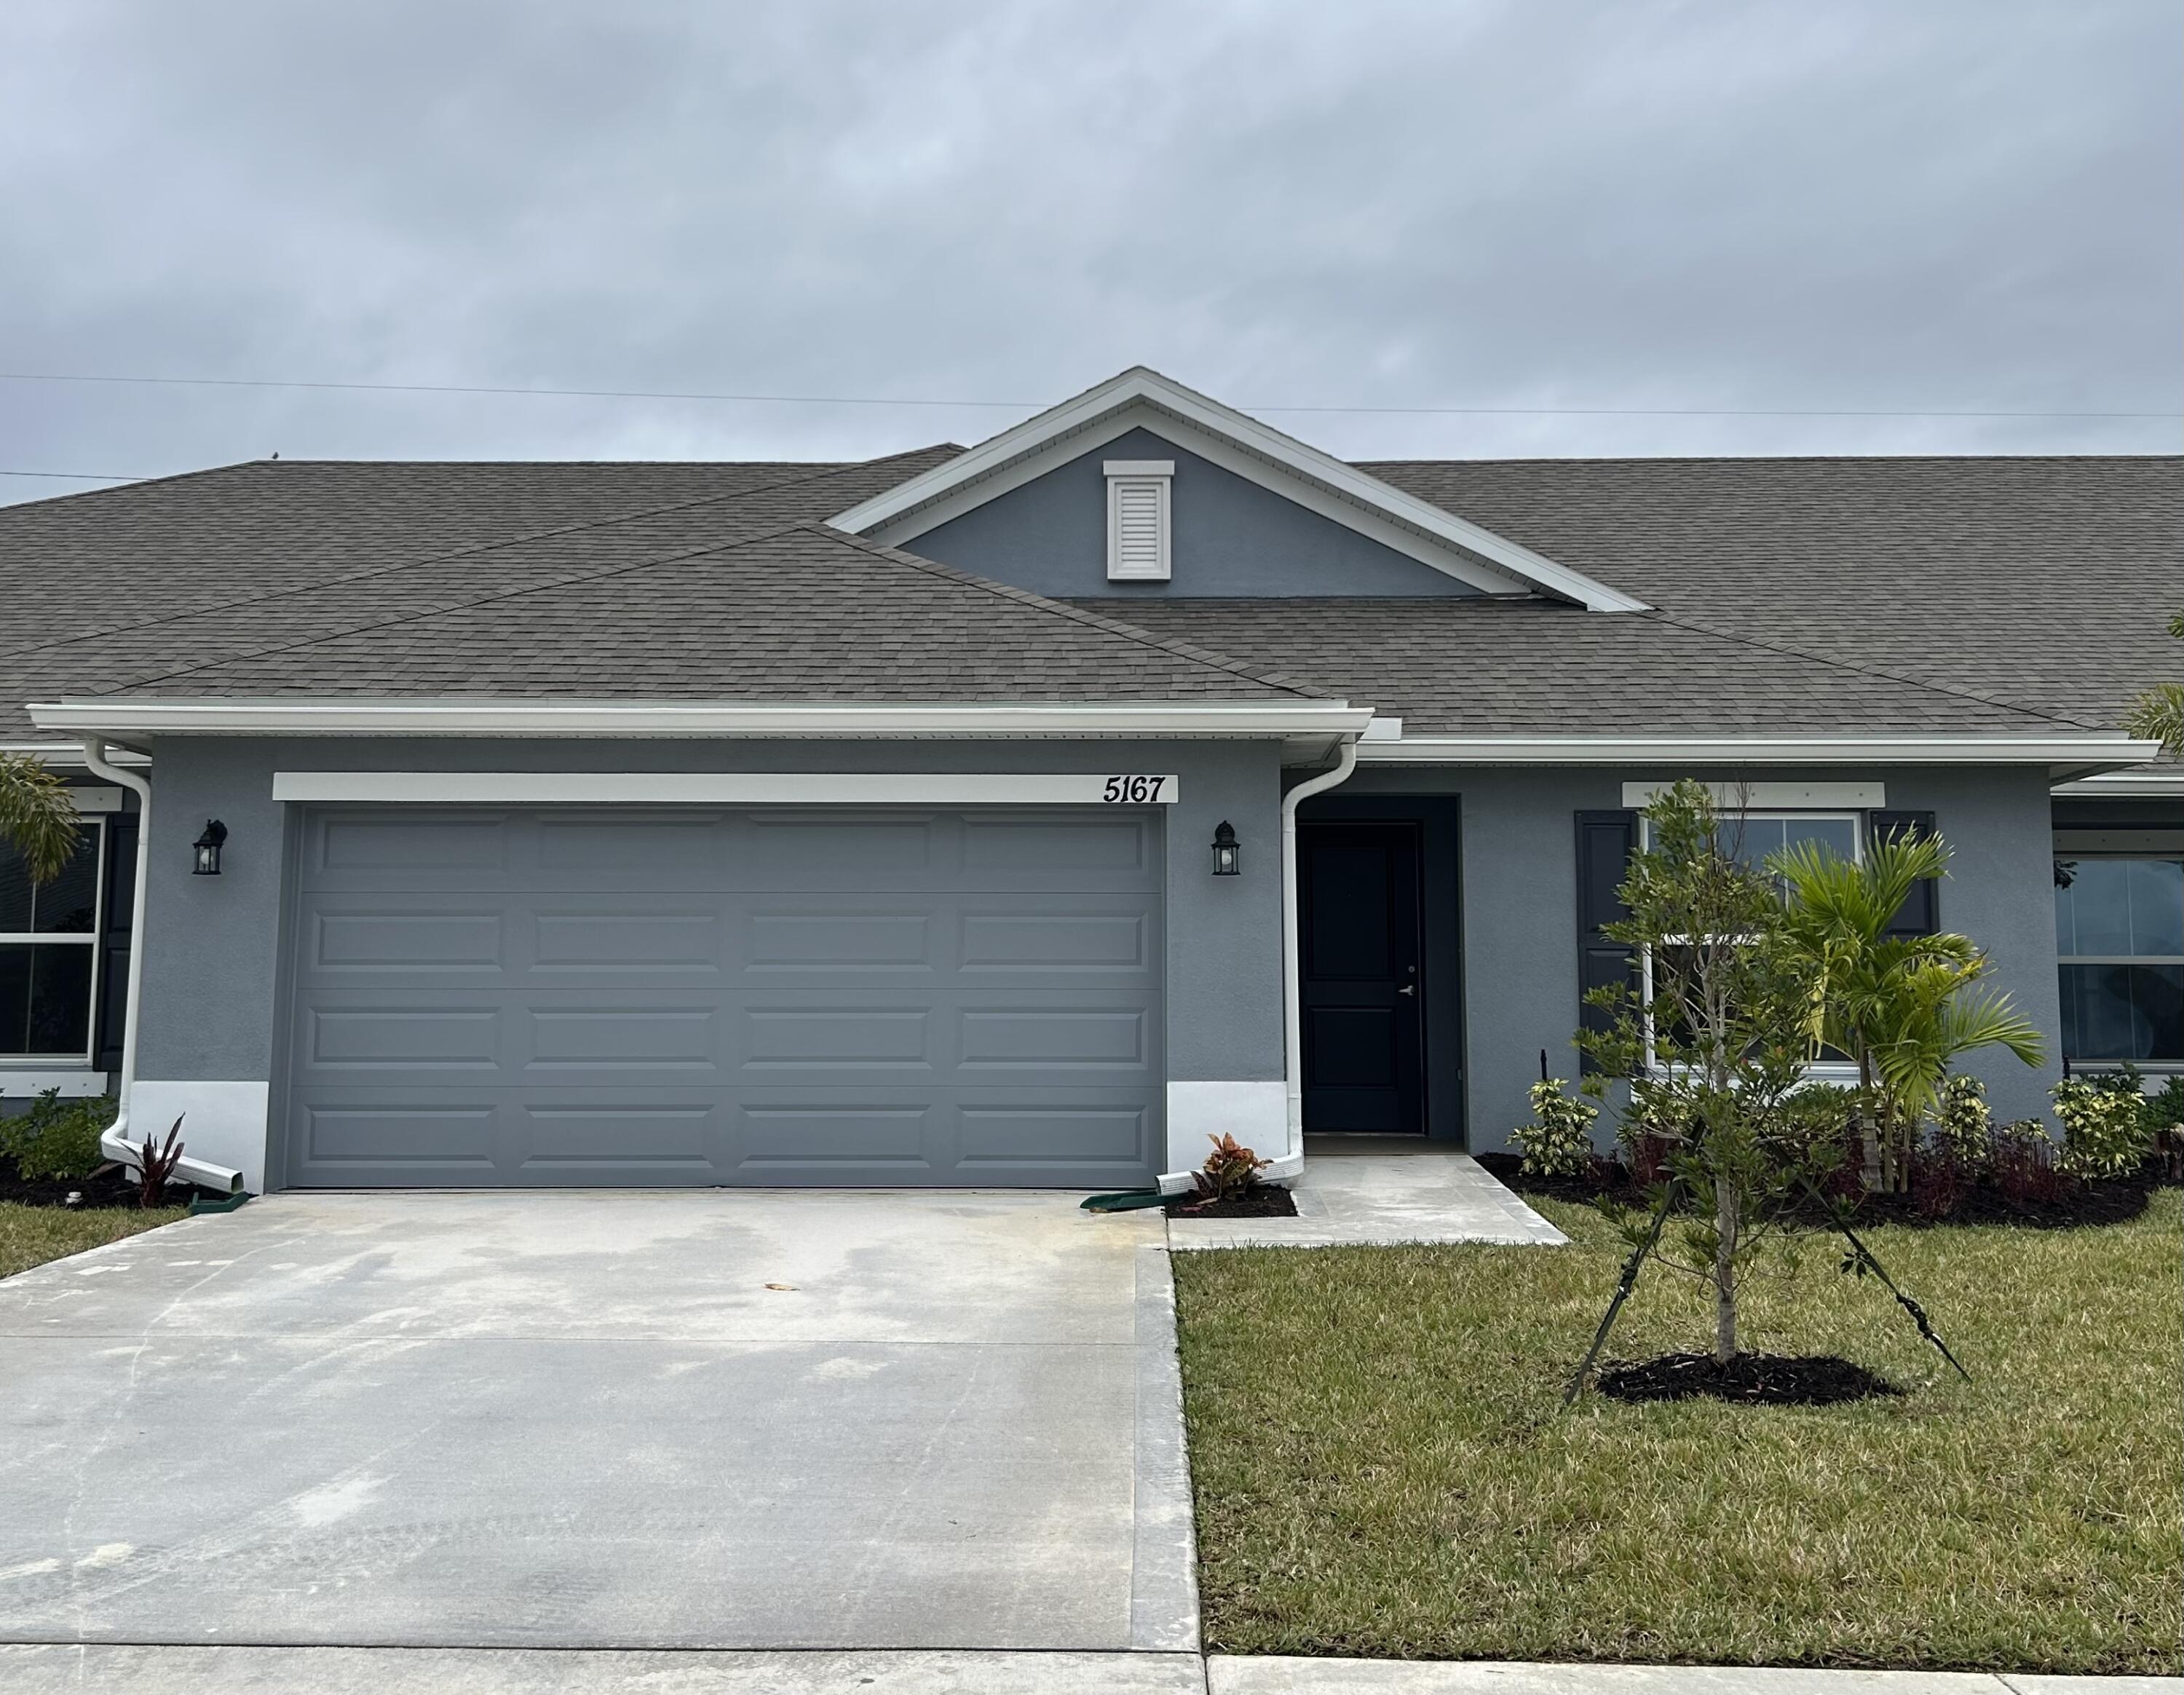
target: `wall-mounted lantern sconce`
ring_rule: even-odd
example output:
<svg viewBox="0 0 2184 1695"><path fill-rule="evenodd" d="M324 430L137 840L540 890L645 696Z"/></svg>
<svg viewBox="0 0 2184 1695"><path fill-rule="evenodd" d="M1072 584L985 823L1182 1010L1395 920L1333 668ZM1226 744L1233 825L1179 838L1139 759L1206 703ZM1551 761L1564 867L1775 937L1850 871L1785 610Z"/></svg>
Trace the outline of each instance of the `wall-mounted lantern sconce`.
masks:
<svg viewBox="0 0 2184 1695"><path fill-rule="evenodd" d="M220 861L222 846L228 835L227 827L219 819L209 819L204 830L193 845L195 857L194 875L217 875L220 873Z"/></svg>
<svg viewBox="0 0 2184 1695"><path fill-rule="evenodd" d="M1240 874L1240 850L1237 837L1231 825L1225 819L1217 827L1212 845L1213 863L1212 874L1216 876L1234 876Z"/></svg>

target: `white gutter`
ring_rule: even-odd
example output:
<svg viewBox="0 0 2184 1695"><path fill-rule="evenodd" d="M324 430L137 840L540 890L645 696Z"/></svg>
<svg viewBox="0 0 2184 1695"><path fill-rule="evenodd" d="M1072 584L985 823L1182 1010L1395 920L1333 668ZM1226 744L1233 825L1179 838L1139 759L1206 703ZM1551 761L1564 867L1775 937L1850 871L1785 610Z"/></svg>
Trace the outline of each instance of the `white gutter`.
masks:
<svg viewBox="0 0 2184 1695"><path fill-rule="evenodd" d="M31 704L28 711L39 728L110 738L173 734L644 737L1202 739L1238 737L1355 736L1362 733L1372 712L1339 700L1069 704L1034 702L904 704L849 702L620 701L428 698L375 699L109 698Z"/></svg>
<svg viewBox="0 0 2184 1695"><path fill-rule="evenodd" d="M2030 764L2065 767L2071 777L2104 767L2142 764L2157 756L2160 744L2115 732L1975 733L1850 733L1837 734L1554 735L1404 736L1398 741L1369 741L1359 749L1360 759L1368 763L1540 766L1658 763L1752 765L1866 764Z"/></svg>
<svg viewBox="0 0 2184 1695"><path fill-rule="evenodd" d="M137 845L133 883L132 928L125 999L122 1058L115 1122L101 1135L100 1152L133 1170L142 1169L142 1151L127 1140L132 1130L131 1118L136 1071L142 965L146 949L146 895L150 850L151 790L149 782L138 772L113 764L106 742L94 736L81 743L82 762L90 771L136 794L139 803ZM189 1157L186 1151L177 1162L176 1175L198 1185L227 1194L240 1190L243 1180L240 1172ZM149 1129L138 1133L141 1139L159 1140Z"/></svg>
<svg viewBox="0 0 2184 1695"><path fill-rule="evenodd" d="M2124 798L2164 798L2184 800L2184 766L2118 771L2057 783L2051 791L2057 796L2080 798L2105 796Z"/></svg>
<svg viewBox="0 0 2184 1695"><path fill-rule="evenodd" d="M1296 814L1301 801L1341 784L1351 776L1358 762L1359 744L1346 740L1340 749L1335 767L1293 787L1284 795L1281 808L1281 856L1286 1102L1284 1154L1269 1165L1266 1174L1270 1180L1296 1175L1302 1167L1302 1040L1301 1001L1301 934Z"/></svg>

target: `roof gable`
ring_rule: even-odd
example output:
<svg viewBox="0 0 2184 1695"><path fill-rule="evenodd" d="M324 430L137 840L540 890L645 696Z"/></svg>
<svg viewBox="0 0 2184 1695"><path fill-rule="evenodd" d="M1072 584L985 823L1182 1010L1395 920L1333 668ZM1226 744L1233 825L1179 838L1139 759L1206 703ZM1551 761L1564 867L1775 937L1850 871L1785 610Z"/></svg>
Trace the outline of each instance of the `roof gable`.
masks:
<svg viewBox="0 0 2184 1695"><path fill-rule="evenodd" d="M1597 611L1639 611L1645 603L1582 575L1141 366L1128 371L875 497L839 512L830 521L838 528L897 547L1112 441L1143 427L1294 503L1488 594L1539 593Z"/></svg>

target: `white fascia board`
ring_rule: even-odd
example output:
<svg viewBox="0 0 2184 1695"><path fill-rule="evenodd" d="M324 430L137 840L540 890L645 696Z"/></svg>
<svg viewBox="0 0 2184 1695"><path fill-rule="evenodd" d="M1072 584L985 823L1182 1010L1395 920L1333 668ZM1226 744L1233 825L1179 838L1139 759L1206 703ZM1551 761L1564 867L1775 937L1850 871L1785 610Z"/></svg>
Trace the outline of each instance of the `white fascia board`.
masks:
<svg viewBox="0 0 2184 1695"><path fill-rule="evenodd" d="M1494 593L1529 587L1603 611L1646 611L1646 604L1407 493L1143 366L1131 369L828 521L836 528L895 545L1134 428L1150 414L1190 426L1195 438L1178 444L1350 527ZM1514 581L1503 582L1471 560L1450 557L1448 548L1475 555Z"/></svg>
<svg viewBox="0 0 2184 1695"><path fill-rule="evenodd" d="M1362 734L1372 714L1340 700L958 704L669 702L422 699L107 699L33 704L28 710L40 728L104 735L388 735L644 738L918 739L1218 739Z"/></svg>
<svg viewBox="0 0 2184 1695"><path fill-rule="evenodd" d="M502 772L355 771L277 772L272 778L272 799L291 802L504 805L719 805L978 806L1140 806L1174 804L1179 799L1179 778L1173 772L1064 773L606 772Z"/></svg>
<svg viewBox="0 0 2184 1695"><path fill-rule="evenodd" d="M2117 733L2089 732L2076 733L1923 734L1885 733L1797 735L1647 735L1407 736L1398 742L1360 742L1360 763L1535 766L1680 763L1704 765L1978 764L2049 766L2070 772L2144 763L2159 744Z"/></svg>
<svg viewBox="0 0 2184 1695"><path fill-rule="evenodd" d="M47 767L59 769L87 769L83 747L80 741L0 741L0 753L33 756ZM117 749L110 755L114 763L134 767L150 765L148 755Z"/></svg>
<svg viewBox="0 0 2184 1695"><path fill-rule="evenodd" d="M2184 800L2184 766L2120 770L2076 778L2055 784L2052 792L2058 796L2077 797L2163 798Z"/></svg>

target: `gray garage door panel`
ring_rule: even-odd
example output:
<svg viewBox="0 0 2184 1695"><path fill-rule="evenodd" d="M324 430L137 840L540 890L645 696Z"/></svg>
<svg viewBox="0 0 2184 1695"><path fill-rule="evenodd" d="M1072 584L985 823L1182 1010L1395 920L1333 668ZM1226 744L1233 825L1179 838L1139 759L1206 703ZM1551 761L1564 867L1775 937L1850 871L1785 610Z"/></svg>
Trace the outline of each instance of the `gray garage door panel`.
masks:
<svg viewBox="0 0 2184 1695"><path fill-rule="evenodd" d="M1112 1186L1147 1181L1162 1142L1162 865L1157 813L554 812L325 808L305 816L294 923L286 1180L301 1186L660 1185L733 1184Z"/></svg>

